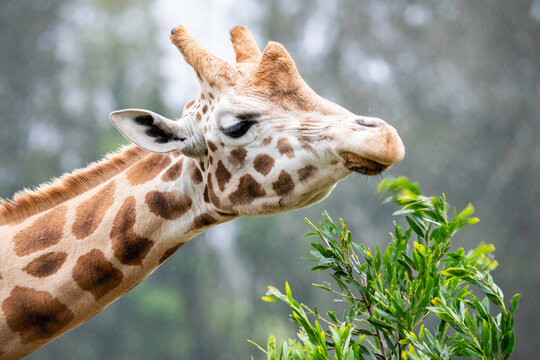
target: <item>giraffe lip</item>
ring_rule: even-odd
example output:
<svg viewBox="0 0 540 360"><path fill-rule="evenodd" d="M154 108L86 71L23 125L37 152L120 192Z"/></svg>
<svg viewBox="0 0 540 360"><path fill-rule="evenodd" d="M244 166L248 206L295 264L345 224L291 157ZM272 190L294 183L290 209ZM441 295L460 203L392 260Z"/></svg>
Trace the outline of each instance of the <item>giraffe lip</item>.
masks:
<svg viewBox="0 0 540 360"><path fill-rule="evenodd" d="M341 155L344 161L344 165L350 170L369 176L376 175L388 169L391 165L386 165L370 159L361 156L353 153L346 152Z"/></svg>

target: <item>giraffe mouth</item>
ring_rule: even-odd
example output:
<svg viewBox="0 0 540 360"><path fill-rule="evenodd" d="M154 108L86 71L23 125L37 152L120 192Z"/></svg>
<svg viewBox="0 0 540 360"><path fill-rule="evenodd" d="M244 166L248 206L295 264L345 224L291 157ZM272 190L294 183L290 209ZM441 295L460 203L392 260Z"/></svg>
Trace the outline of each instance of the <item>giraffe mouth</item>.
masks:
<svg viewBox="0 0 540 360"><path fill-rule="evenodd" d="M344 165L350 170L364 175L371 176L376 175L388 169L391 165L386 165L360 156L349 152L341 154L344 161Z"/></svg>

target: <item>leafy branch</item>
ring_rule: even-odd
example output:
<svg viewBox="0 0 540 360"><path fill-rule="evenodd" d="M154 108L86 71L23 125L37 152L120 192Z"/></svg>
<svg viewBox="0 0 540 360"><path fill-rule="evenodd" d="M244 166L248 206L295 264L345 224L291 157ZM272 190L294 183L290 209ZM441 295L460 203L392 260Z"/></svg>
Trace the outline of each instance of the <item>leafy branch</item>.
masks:
<svg viewBox="0 0 540 360"><path fill-rule="evenodd" d="M279 301L286 303L292 311L291 320L299 326L298 342L291 339L279 342L271 335L266 350L256 344L271 360L292 359L452 359L463 357L474 359L508 359L513 350L515 341L514 320L519 294L511 299L509 308L506 307L501 289L494 283L490 273L498 264L493 258L494 246L483 244L468 252L461 248L454 252L450 250L453 237L461 228L479 222L472 216L474 209L470 204L459 214L454 207L449 217L450 207L445 197L425 197L417 185L404 177L383 179L378 190L386 196L384 202L392 201L401 207L393 215L403 216L408 226L405 230L395 222L390 244L384 250L377 244L374 250L352 241L352 234L341 219L337 225L325 212L323 222L315 225L306 219L313 229L307 236L319 238L319 242L312 242L311 260L315 263L311 271L329 271L334 283L312 284L347 303L348 307L340 318L333 310L321 315L316 306L312 309L294 299L289 284L285 283L285 294L271 286L263 300L270 302ZM437 326L430 331L423 325L429 316L437 320Z"/></svg>

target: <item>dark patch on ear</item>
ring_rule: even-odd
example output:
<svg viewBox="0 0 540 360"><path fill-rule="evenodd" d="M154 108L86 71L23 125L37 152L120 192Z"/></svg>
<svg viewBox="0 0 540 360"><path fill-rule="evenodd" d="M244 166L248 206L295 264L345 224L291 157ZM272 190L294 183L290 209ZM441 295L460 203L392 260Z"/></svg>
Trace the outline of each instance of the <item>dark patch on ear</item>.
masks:
<svg viewBox="0 0 540 360"><path fill-rule="evenodd" d="M135 117L135 122L140 125L144 126L148 128L145 132L148 136L154 137L156 143L166 143L172 141L184 141L186 138L180 138L171 132L165 130L159 126L154 124L154 118L150 115L144 115Z"/></svg>
<svg viewBox="0 0 540 360"><path fill-rule="evenodd" d="M143 116L138 116L135 118L135 122L140 125L147 126L152 126L154 122L153 117L150 115L141 115Z"/></svg>
<svg viewBox="0 0 540 360"><path fill-rule="evenodd" d="M56 298L46 291L39 291L29 288L16 286L2 303L2 308L7 324L12 331L19 334L21 342L25 344L38 340L49 339L59 332L71 322L74 318L74 313Z"/></svg>

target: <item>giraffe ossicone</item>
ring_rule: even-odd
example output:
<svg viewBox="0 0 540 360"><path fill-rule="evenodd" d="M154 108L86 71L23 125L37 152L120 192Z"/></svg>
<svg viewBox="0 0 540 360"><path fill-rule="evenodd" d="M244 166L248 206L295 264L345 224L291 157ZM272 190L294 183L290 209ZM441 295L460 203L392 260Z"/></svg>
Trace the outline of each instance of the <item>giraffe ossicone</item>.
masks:
<svg viewBox="0 0 540 360"><path fill-rule="evenodd" d="M209 227L245 215L262 215L292 210L310 205L325 198L339 181L353 172L369 175L380 173L404 157L404 147L395 129L380 119L358 116L316 94L302 79L291 56L281 44L272 42L261 52L247 28L238 25L230 31L237 62L232 64L217 58L200 45L181 26L172 30L171 40L194 70L201 85L201 95L186 104L179 119L173 120L148 110L128 109L111 113L111 120L121 133L135 144L106 159L35 190L18 193L12 201L2 201L0 205L0 232L4 238L0 245L3 260L0 264L0 359L17 359L31 352L90 318L135 286L187 241Z"/></svg>

